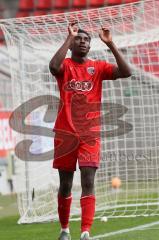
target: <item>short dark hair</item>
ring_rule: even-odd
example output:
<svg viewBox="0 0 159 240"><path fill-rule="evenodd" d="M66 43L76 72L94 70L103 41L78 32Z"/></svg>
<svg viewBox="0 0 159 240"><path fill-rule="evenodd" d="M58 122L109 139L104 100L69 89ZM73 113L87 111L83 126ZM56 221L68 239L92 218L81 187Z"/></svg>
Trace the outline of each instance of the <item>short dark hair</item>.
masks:
<svg viewBox="0 0 159 240"><path fill-rule="evenodd" d="M89 41L91 41L91 37L88 32L82 29L78 29L78 33L84 33L89 37Z"/></svg>

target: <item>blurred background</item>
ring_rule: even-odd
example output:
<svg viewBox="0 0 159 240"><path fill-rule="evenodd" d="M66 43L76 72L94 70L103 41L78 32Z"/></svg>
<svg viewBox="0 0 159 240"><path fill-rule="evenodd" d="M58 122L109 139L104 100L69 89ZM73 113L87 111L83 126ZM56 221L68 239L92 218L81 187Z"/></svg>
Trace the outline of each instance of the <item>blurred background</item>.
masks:
<svg viewBox="0 0 159 240"><path fill-rule="evenodd" d="M70 11L74 11L82 9L94 8L119 4L125 3L138 2L142 0L0 0L0 18L21 17L23 17L35 15L41 15L45 14L60 13Z"/></svg>
<svg viewBox="0 0 159 240"><path fill-rule="evenodd" d="M38 204L37 210L39 215L39 205L43 207L43 202L44 198L42 198L42 205L37 196L37 192L28 181L27 177L35 173L30 166L31 171L26 172L17 170L17 166L15 166L16 158L14 154L14 147L16 143L16 132L11 129L9 125L9 119L15 107L13 104L13 92L17 99L20 94L17 78L15 82L11 77L10 62L8 50L0 27L0 218L5 217L3 216L17 215L17 202L21 211L26 213L25 208L29 209L28 214L30 214L30 188L32 191L32 199L35 193ZM123 27L126 31L134 31L131 28L131 19L135 19L142 11L141 5L146 1L140 0L0 0L0 20L11 18L20 18L34 16L38 16L50 14L58 14L68 12L111 6L119 6L119 8L115 7L111 14L117 16L117 21L119 16L123 13L124 22ZM133 80L139 90L140 85L138 85L139 79L145 78L141 85L144 90L146 87L146 93L155 88L156 90L157 102L158 98L159 88L149 83L153 79L158 81L159 71L158 58L159 60L158 43L153 38L149 44L138 45L131 49L129 56L132 62L135 71L141 67L142 71L137 70L136 74L137 78ZM124 177L128 179L126 174L130 172L130 178L135 178L136 185L132 184L132 186L137 186L137 191L135 190L136 195L131 196L137 203L141 204L139 194L141 186L138 182L143 179L144 182L142 188L146 200L152 197L151 193L155 186L155 197L158 197L157 193L158 177L158 162L156 161L153 166L146 163L144 166L144 160L142 165L141 163L138 167L134 166L135 173L140 173L135 175L131 173L133 166L129 165L131 171L126 171ZM22 179L18 181L21 185L26 184L26 190L29 185L29 191L22 194L20 192L18 202L16 199L15 189L16 183L15 176L21 173ZM137 92L135 87L132 93L130 88L125 88L123 92L124 96L128 103L130 97L134 95L134 99L137 100L138 90ZM145 28L150 26L150 30L154 24L153 19L149 13L145 19ZM135 8L138 4L137 12L133 11L125 5L127 3L135 3ZM145 102L149 108L149 114L151 112L149 102L153 99L146 98ZM130 24L124 18L126 14L130 17ZM134 101L134 106L143 109L138 103ZM153 180L153 173L157 180L153 185L151 180ZM151 113L149 116L147 123L151 122ZM119 11L121 3L123 6L123 11ZM151 169L149 176L147 173L150 165ZM148 204L145 208L145 212L149 209ZM119 29L116 27L114 28L122 32L119 24ZM14 26L10 24L11 32ZM102 185L107 189L105 182ZM126 50L123 48L123 53L125 50L125 55L127 54ZM141 169L141 171L137 172L137 168ZM39 174L41 182L43 182L40 174ZM155 119L155 109L154 114L152 117ZM152 129L153 127L155 122L152 122ZM12 67L12 74L15 72ZM47 63L47 58L43 60ZM109 168L113 172L110 164ZM28 90L28 95L29 97L30 90ZM36 62L32 64L37 66ZM107 13L103 15L107 17ZM152 140L150 144L154 144ZM150 176L150 184L148 181ZM42 166L41 169L45 172ZM125 18L129 20L129 17ZM145 184L145 178L147 182ZM156 118L158 119L157 113ZM153 134L151 130L151 135ZM115 164L115 169L117 169ZM46 178L44 182L46 183ZM36 182L40 185L38 181ZM127 203L127 198L125 202ZM31 60L30 67L32 62Z"/></svg>

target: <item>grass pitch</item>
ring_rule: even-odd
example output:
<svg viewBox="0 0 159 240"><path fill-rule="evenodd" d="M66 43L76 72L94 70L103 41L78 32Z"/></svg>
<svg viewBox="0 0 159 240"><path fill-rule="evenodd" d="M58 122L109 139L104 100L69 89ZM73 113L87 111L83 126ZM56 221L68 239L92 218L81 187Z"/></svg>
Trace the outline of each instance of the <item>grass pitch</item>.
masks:
<svg viewBox="0 0 159 240"><path fill-rule="evenodd" d="M136 217L138 218L116 219L109 219L108 222L104 223L98 220L94 222L91 233L91 236L99 236L95 239L118 240L159 240L159 224L152 227L153 226L143 229L130 231L130 229L143 225L151 223L155 221L158 221L158 217ZM17 239L26 240L57 240L59 234L60 228L58 222L41 224L35 224L17 225L18 216L11 216L13 217L8 217L0 219L0 235L2 240L19 240ZM80 230L80 222L71 222L70 226L72 238L72 240L79 240L80 233L79 228ZM123 229L127 229L127 232L123 233L122 232ZM101 238L99 235L103 235ZM108 236L103 236L106 234Z"/></svg>
<svg viewBox="0 0 159 240"><path fill-rule="evenodd" d="M159 240L159 219L158 215L153 217L144 217L124 218L108 219L108 222L101 222L100 219L95 220L92 228L91 235L92 237L97 236L96 239L108 240ZM43 224L31 224L19 225L17 224L18 218L17 211L16 204L16 200L15 196L11 196L5 197L0 196L0 239L3 240L56 240L58 239L60 228L58 222L47 223ZM79 240L80 232L80 222L78 221L76 222L71 222L70 225L72 240ZM144 228L138 226L145 226Z"/></svg>

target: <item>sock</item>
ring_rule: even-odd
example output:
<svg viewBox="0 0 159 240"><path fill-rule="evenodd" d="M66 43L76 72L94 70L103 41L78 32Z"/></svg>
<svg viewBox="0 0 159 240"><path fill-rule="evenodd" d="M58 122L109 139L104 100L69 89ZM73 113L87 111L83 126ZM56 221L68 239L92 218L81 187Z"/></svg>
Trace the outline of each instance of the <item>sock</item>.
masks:
<svg viewBox="0 0 159 240"><path fill-rule="evenodd" d="M59 195L58 196L58 209L59 219L61 226L62 229L67 229L69 224L70 209L72 200L72 194L71 196L66 198Z"/></svg>
<svg viewBox="0 0 159 240"><path fill-rule="evenodd" d="M85 231L81 233L81 237L82 239L85 235L86 233L89 237L89 232L87 231Z"/></svg>
<svg viewBox="0 0 159 240"><path fill-rule="evenodd" d="M89 195L91 196L87 196L81 197L80 203L81 201L81 208L82 212L81 221L81 232L87 231L89 232L93 222L95 210L95 196L93 195Z"/></svg>
<svg viewBox="0 0 159 240"><path fill-rule="evenodd" d="M61 232L63 232L70 233L70 232L69 228L61 228Z"/></svg>

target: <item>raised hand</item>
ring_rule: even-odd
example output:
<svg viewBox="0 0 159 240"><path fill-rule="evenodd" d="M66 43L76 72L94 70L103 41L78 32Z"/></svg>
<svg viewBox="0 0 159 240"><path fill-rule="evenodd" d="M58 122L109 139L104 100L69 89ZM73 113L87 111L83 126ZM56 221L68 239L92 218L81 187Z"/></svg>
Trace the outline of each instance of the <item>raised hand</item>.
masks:
<svg viewBox="0 0 159 240"><path fill-rule="evenodd" d="M102 28L99 33L99 36L102 41L107 44L111 43L112 41L112 36L109 30L109 29L102 27Z"/></svg>
<svg viewBox="0 0 159 240"><path fill-rule="evenodd" d="M69 36L70 35L74 37L77 36L78 32L78 30L77 21L70 23L68 27Z"/></svg>

